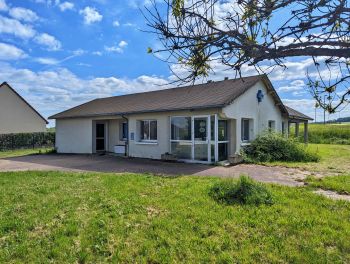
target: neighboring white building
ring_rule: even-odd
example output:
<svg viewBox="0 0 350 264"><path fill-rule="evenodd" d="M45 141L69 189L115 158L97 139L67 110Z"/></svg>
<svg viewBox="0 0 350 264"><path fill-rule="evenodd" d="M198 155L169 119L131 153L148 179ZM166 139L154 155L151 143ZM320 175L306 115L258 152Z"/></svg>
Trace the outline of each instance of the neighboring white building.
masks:
<svg viewBox="0 0 350 264"><path fill-rule="evenodd" d="M45 132L46 130L47 121L23 98L8 84L5 82L0 85L0 134L19 133L41 132Z"/></svg>
<svg viewBox="0 0 350 264"><path fill-rule="evenodd" d="M227 159L238 154L243 145L247 144L263 131L271 129L288 134L290 122L307 124L310 118L294 110L284 106L266 75L261 75L232 80L228 80L184 87L98 99L83 104L50 117L50 119L56 119L56 145L58 153L95 153L100 151L124 153L129 156L134 157L161 159L163 154L169 154L183 161L210 163Z"/></svg>

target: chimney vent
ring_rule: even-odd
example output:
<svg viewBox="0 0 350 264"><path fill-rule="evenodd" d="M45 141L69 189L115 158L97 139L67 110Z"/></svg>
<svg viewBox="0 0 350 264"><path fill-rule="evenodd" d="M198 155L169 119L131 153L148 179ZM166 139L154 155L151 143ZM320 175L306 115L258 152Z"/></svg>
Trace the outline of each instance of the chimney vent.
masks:
<svg viewBox="0 0 350 264"><path fill-rule="evenodd" d="M212 80L208 80L207 83L212 83Z"/></svg>
<svg viewBox="0 0 350 264"><path fill-rule="evenodd" d="M224 80L228 80L230 78L226 77L225 76Z"/></svg>

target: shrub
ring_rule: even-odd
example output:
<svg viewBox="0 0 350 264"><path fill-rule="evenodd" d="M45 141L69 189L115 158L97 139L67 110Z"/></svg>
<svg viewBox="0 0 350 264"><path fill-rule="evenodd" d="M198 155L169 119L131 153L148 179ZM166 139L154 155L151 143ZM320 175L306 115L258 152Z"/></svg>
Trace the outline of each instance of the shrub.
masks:
<svg viewBox="0 0 350 264"><path fill-rule="evenodd" d="M237 204L258 205L264 204L269 205L273 204L273 199L272 195L268 189L262 184L254 181L250 178L246 176L241 176L238 181L234 180L228 180L222 181L218 183L211 187L209 194L214 200L221 203L229 204L239 203Z"/></svg>
<svg viewBox="0 0 350 264"><path fill-rule="evenodd" d="M29 148L46 147L54 146L55 144L55 133L53 132L38 132L34 133L28 133L6 134L0 134L0 151L19 149Z"/></svg>
<svg viewBox="0 0 350 264"><path fill-rule="evenodd" d="M272 132L267 132L258 136L256 139L252 141L250 145L243 147L242 152L243 157L245 161L250 162L262 162L283 161L306 162L315 162L319 161L319 157L316 153L312 153L308 151L299 143L295 139L287 138L280 134Z"/></svg>

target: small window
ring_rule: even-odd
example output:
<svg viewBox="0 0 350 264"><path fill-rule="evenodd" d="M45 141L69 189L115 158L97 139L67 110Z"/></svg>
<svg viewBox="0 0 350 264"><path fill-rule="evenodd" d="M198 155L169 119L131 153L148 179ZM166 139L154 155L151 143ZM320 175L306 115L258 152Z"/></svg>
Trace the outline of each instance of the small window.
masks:
<svg viewBox="0 0 350 264"><path fill-rule="evenodd" d="M242 136L241 134L242 141L249 141L250 139L250 120L248 119L242 119Z"/></svg>
<svg viewBox="0 0 350 264"><path fill-rule="evenodd" d="M281 125L282 130L282 134L285 134L285 124L282 120L282 127Z"/></svg>
<svg viewBox="0 0 350 264"><path fill-rule="evenodd" d="M269 130L275 130L275 121L273 120L269 120L268 123Z"/></svg>
<svg viewBox="0 0 350 264"><path fill-rule="evenodd" d="M140 137L141 141L156 141L157 139L157 121L155 120L144 120L140 121Z"/></svg>
<svg viewBox="0 0 350 264"><path fill-rule="evenodd" d="M123 122L122 125L122 129L121 133L122 135L121 139L123 140L127 140L128 138L128 126L127 122Z"/></svg>

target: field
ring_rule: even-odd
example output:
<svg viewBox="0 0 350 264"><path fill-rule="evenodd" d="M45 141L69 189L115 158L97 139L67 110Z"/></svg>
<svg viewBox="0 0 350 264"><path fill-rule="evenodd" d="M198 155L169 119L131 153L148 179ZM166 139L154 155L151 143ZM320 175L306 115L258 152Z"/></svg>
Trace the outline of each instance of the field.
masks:
<svg viewBox="0 0 350 264"><path fill-rule="evenodd" d="M209 188L221 179L192 177L166 178L149 175L92 173L88 174L52 172L15 172L11 173L0 173L0 263L26 263L100 263L105 262L167 263L171 262L204 263L257 263L346 263L350 263L350 203L342 201L334 201L312 193L308 188L297 188L268 185L274 196L275 204L271 206L246 206L238 205L228 206L216 203L208 195Z"/></svg>
<svg viewBox="0 0 350 264"><path fill-rule="evenodd" d="M350 123L336 124L314 124L310 123L309 126L309 142L319 144L345 144L350 145ZM304 131L303 125L300 125L300 141L303 142L303 129ZM291 130L291 133L294 133L294 126Z"/></svg>

